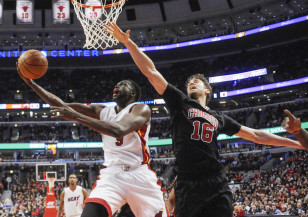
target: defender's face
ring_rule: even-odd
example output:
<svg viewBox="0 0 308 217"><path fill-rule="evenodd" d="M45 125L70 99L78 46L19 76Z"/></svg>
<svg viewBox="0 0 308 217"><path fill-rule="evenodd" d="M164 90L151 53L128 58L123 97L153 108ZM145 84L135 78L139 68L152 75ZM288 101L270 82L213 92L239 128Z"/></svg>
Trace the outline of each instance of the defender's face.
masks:
<svg viewBox="0 0 308 217"><path fill-rule="evenodd" d="M71 175L69 178L69 184L72 185L76 185L78 180L77 181L77 177L75 175Z"/></svg>
<svg viewBox="0 0 308 217"><path fill-rule="evenodd" d="M133 93L133 88L131 82L126 80L125 80L116 84L116 85L113 92L113 100L116 102L120 101L118 100L129 99L131 96L132 91Z"/></svg>
<svg viewBox="0 0 308 217"><path fill-rule="evenodd" d="M189 97L194 99L198 96L200 95L204 95L206 92L206 90L208 90L204 84L200 79L191 79L187 84L187 93Z"/></svg>

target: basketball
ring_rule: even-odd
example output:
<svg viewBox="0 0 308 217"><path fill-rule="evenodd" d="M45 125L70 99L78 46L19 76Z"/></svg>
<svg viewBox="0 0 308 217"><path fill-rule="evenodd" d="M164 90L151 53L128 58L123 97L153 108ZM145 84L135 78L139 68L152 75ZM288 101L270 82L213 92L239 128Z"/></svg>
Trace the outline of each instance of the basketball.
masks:
<svg viewBox="0 0 308 217"><path fill-rule="evenodd" d="M46 57L41 51L32 49L27 51L20 56L18 60L18 69L21 75L29 79L37 79L41 77L46 73L48 66L48 61Z"/></svg>

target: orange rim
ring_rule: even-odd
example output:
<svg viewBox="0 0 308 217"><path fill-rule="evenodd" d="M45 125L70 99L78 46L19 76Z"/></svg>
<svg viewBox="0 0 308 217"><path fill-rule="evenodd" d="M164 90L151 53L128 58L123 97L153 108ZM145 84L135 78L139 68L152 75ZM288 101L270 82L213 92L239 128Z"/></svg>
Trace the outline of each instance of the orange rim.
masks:
<svg viewBox="0 0 308 217"><path fill-rule="evenodd" d="M72 3L84 8L90 8L97 9L110 8L116 6L117 6L122 3L126 1L127 0L119 0L118 2L111 4L104 5L98 6L92 6L80 3L74 0L71 0Z"/></svg>

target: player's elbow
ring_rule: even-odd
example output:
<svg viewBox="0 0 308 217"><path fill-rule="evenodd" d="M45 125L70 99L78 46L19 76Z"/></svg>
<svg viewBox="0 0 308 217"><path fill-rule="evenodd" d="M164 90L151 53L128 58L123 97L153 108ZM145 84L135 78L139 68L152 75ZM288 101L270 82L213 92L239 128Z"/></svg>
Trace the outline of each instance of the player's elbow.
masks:
<svg viewBox="0 0 308 217"><path fill-rule="evenodd" d="M254 130L253 134L252 139L251 141L258 144L262 144L264 143L263 138L264 140L264 135L263 135L264 133L263 132L258 130Z"/></svg>
<svg viewBox="0 0 308 217"><path fill-rule="evenodd" d="M112 136L118 139L123 137L124 135L125 137L125 130L121 127L116 127L113 132L113 135Z"/></svg>
<svg viewBox="0 0 308 217"><path fill-rule="evenodd" d="M155 77L156 73L157 73L157 71L155 67L153 68L154 67L150 67L148 68L147 68L143 70L142 71L143 74L150 80Z"/></svg>

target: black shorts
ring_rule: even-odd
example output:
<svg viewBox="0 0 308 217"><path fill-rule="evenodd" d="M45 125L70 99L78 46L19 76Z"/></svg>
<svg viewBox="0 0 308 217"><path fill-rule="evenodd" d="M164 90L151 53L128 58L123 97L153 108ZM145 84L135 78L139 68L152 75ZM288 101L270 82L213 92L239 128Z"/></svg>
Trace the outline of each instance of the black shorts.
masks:
<svg viewBox="0 0 308 217"><path fill-rule="evenodd" d="M228 184L227 176L224 174L219 174L209 178L198 179L194 180L188 177L181 178L181 174L178 174L178 177L174 187L175 189L175 216L178 217L232 217L233 213L233 209L232 200L233 196Z"/></svg>

